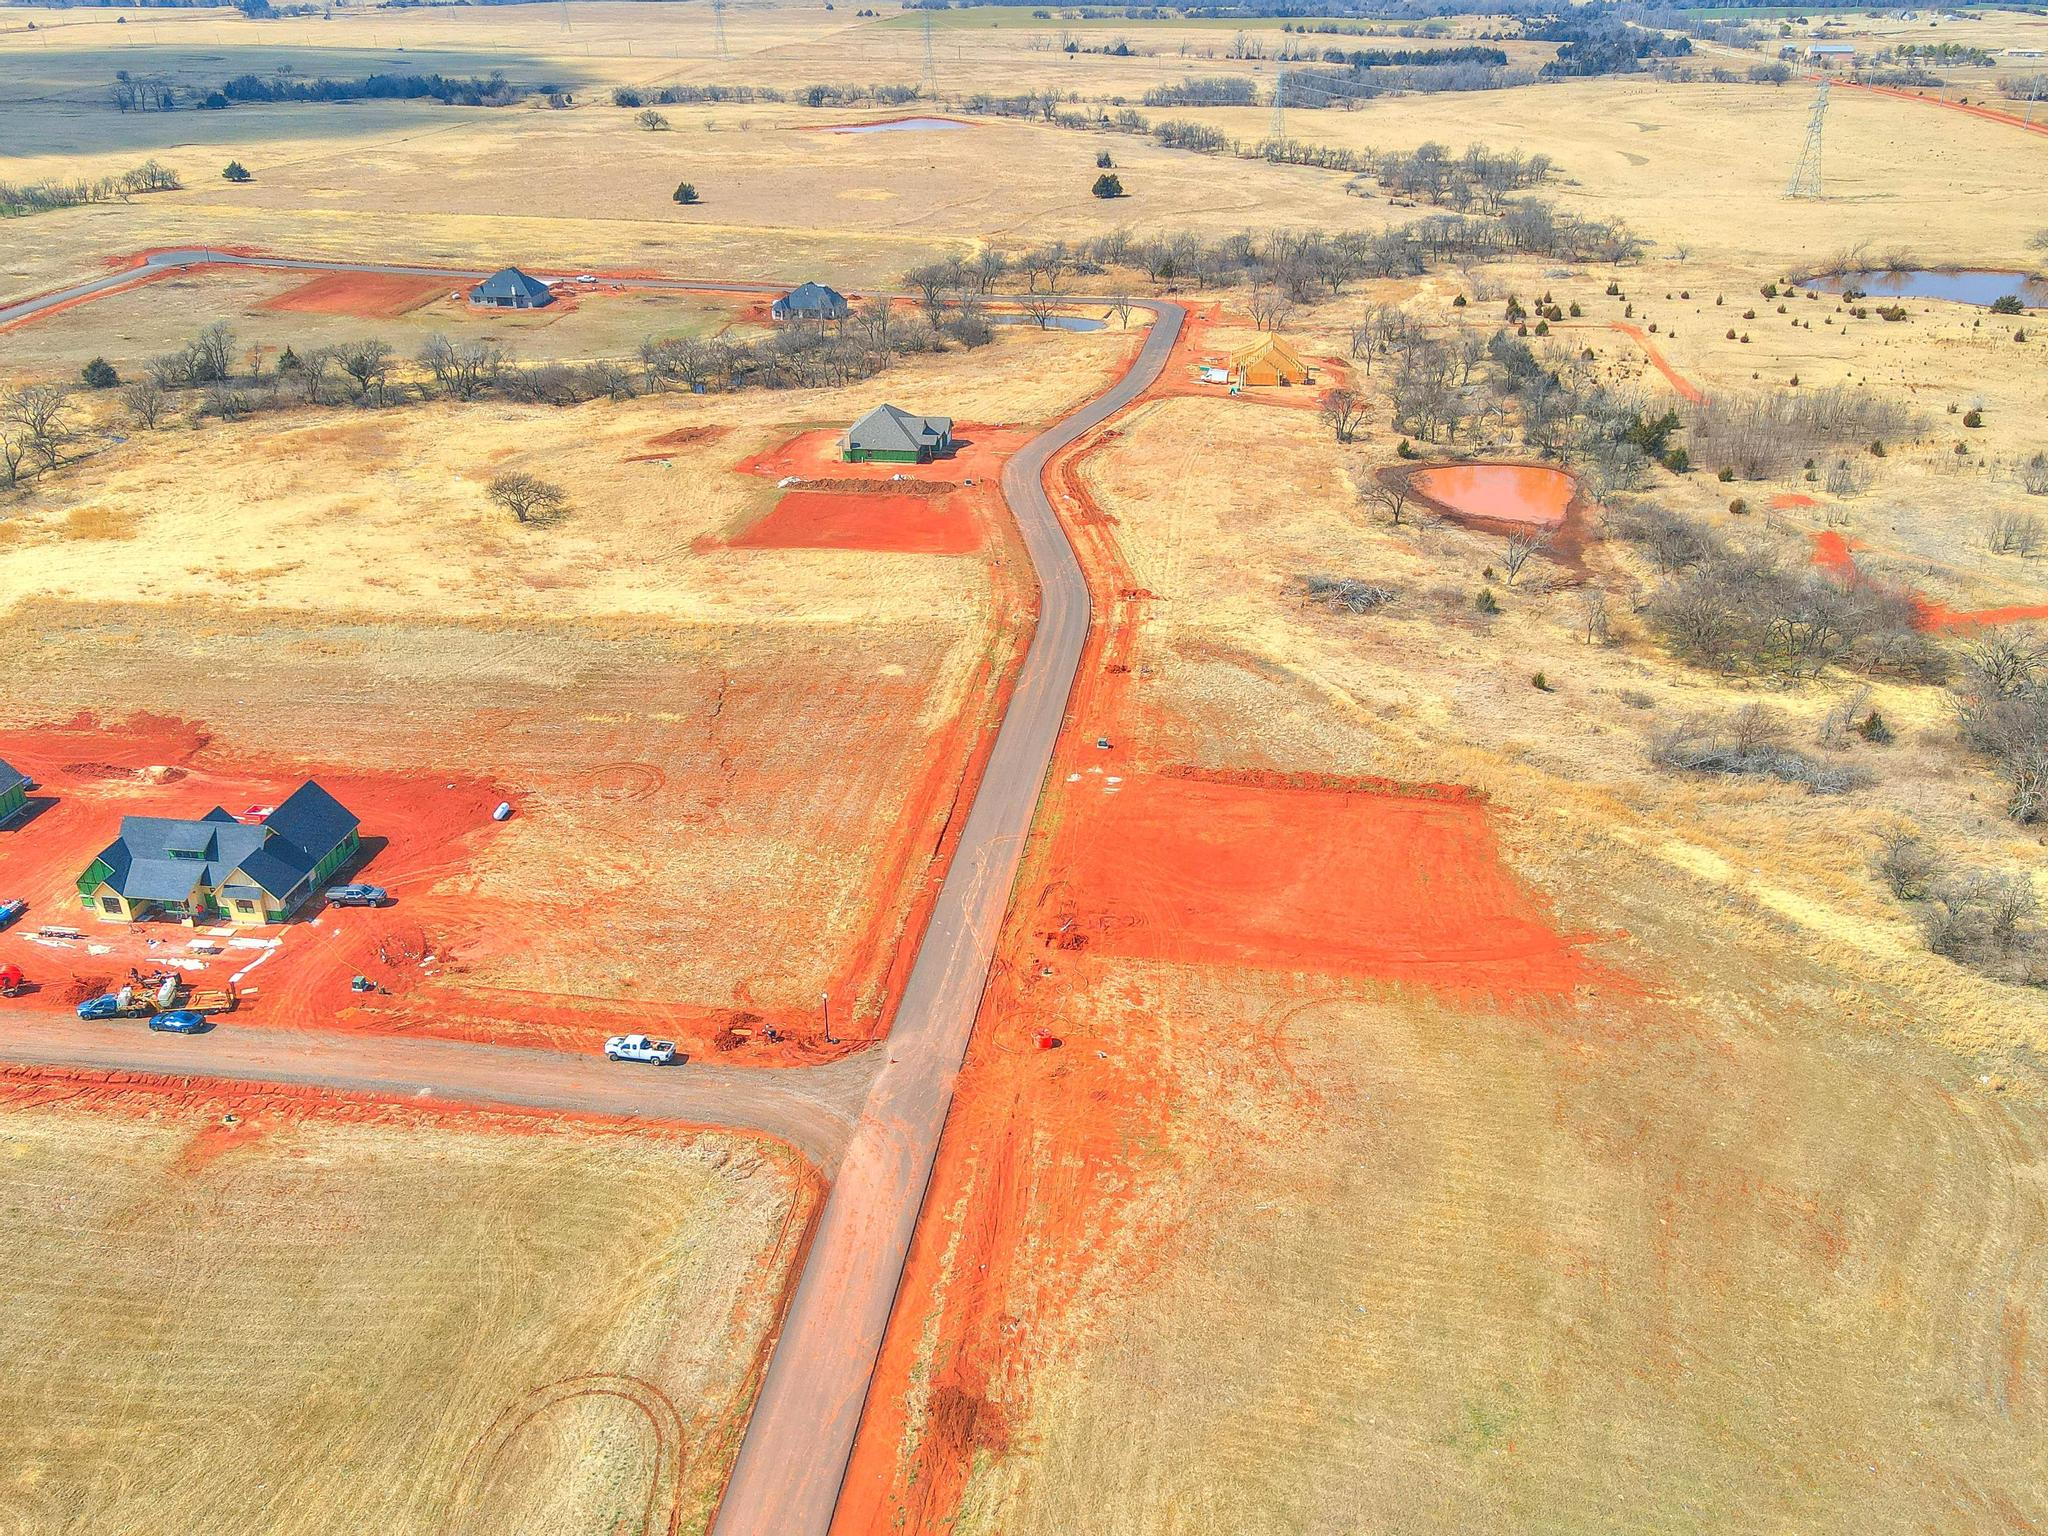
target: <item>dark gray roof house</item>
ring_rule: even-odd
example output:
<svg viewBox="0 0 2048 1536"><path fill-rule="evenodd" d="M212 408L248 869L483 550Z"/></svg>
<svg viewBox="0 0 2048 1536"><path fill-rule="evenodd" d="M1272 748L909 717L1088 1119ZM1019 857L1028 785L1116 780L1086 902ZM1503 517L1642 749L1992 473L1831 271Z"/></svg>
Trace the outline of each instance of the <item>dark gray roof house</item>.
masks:
<svg viewBox="0 0 2048 1536"><path fill-rule="evenodd" d="M952 451L951 418L915 415L885 403L867 412L850 427L842 444L842 456L846 461L923 462Z"/></svg>
<svg viewBox="0 0 2048 1536"><path fill-rule="evenodd" d="M30 780L3 760L0 760L0 824L7 821L25 807Z"/></svg>
<svg viewBox="0 0 2048 1536"><path fill-rule="evenodd" d="M519 309L542 308L553 301L553 294L548 285L514 267L508 267L497 272L470 289L469 298L471 303L488 307Z"/></svg>
<svg viewBox="0 0 2048 1536"><path fill-rule="evenodd" d="M850 308L845 297L834 289L815 282L805 282L776 300L771 306L771 317L776 320L839 320L847 318Z"/></svg>
<svg viewBox="0 0 2048 1536"><path fill-rule="evenodd" d="M316 782L309 780L257 824L247 824L219 806L197 819L130 816L122 818L119 836L77 881L83 905L95 915L131 919L160 914L177 917L232 916L244 921L283 921L358 850L358 819Z"/></svg>

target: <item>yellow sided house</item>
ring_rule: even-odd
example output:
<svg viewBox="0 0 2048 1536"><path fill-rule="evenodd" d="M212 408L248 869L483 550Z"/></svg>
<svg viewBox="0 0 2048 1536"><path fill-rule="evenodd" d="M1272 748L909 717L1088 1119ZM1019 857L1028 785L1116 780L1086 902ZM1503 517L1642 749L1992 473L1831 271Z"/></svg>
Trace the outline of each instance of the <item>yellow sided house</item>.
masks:
<svg viewBox="0 0 2048 1536"><path fill-rule="evenodd" d="M359 819L311 779L257 823L246 823L218 806L199 819L123 816L119 835L76 882L84 911L109 921L219 921L254 924L284 922L359 850Z"/></svg>

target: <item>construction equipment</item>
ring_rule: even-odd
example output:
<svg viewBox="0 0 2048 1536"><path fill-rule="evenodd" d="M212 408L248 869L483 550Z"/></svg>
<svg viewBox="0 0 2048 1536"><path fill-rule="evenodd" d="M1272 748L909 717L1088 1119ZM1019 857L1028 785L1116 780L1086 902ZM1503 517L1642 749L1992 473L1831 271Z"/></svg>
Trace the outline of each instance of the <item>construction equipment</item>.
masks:
<svg viewBox="0 0 2048 1536"><path fill-rule="evenodd" d="M160 972L145 976L131 972L132 981L117 991L90 999L78 1005L77 1016L84 1021L132 1017L147 1018L157 1013L179 1009L185 1002L186 985L175 972ZM236 1003L232 988L226 991L206 994L213 1004L209 1011L229 1011Z"/></svg>
<svg viewBox="0 0 2048 1536"><path fill-rule="evenodd" d="M184 1010L205 1015L212 1015L233 1012L239 1005L239 991L230 983L226 988L216 989L193 990L184 1002Z"/></svg>
<svg viewBox="0 0 2048 1536"><path fill-rule="evenodd" d="M0 965L0 998L15 998L26 994L30 989L30 983L19 967L11 964Z"/></svg>

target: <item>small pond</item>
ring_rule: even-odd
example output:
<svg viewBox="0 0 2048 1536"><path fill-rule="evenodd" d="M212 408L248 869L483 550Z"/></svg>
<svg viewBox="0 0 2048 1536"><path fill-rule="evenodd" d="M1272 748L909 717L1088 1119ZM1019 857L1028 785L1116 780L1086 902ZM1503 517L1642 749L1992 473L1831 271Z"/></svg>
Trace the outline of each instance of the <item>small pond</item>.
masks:
<svg viewBox="0 0 2048 1536"><path fill-rule="evenodd" d="M2017 295L2028 308L2048 308L2048 282L2018 273L1969 269L1947 270L1905 269L1898 270L1851 272L1813 280L1808 286L1838 294L1853 289L1876 299L1906 297L1941 300L1987 307L2005 295Z"/></svg>
<svg viewBox="0 0 2048 1536"><path fill-rule="evenodd" d="M959 121L932 117L911 117L877 122L835 125L825 131L837 134L859 134L953 130L966 128L971 125Z"/></svg>
<svg viewBox="0 0 2048 1536"><path fill-rule="evenodd" d="M1444 465L1417 471L1409 478L1411 489L1455 514L1500 524L1522 524L1542 528L1556 528L1564 522L1576 488L1573 477L1559 470L1538 466L1503 464Z"/></svg>
<svg viewBox="0 0 2048 1536"><path fill-rule="evenodd" d="M1074 332L1094 332L1106 329L1106 322L1095 318L1065 315L1054 315L1047 318L1045 328ZM987 317L993 325L1034 325L1039 324L1033 316L1018 314L993 314Z"/></svg>

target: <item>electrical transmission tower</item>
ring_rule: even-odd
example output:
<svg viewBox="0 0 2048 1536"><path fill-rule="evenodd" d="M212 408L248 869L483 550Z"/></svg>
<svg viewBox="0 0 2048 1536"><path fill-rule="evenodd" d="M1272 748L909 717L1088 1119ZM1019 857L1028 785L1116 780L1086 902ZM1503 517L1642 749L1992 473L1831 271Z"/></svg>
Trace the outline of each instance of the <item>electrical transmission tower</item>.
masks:
<svg viewBox="0 0 2048 1536"><path fill-rule="evenodd" d="M1788 198L1817 200L1823 197L1822 164L1823 132L1829 97L1829 79L1824 73L1820 78L1808 125L1805 145L1786 192Z"/></svg>
<svg viewBox="0 0 2048 1536"><path fill-rule="evenodd" d="M731 58L725 27L725 0L712 0L712 8L714 19L715 42L719 56L723 61Z"/></svg>
<svg viewBox="0 0 2048 1536"><path fill-rule="evenodd" d="M923 61L922 84L927 95L932 92L936 84L936 69L933 33L933 25L931 16L928 11L923 18Z"/></svg>
<svg viewBox="0 0 2048 1536"><path fill-rule="evenodd" d="M1284 143L1286 136L1284 110L1287 72L1283 66L1276 74L1273 91L1272 114L1268 138L1274 143Z"/></svg>

